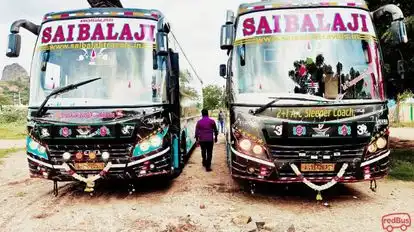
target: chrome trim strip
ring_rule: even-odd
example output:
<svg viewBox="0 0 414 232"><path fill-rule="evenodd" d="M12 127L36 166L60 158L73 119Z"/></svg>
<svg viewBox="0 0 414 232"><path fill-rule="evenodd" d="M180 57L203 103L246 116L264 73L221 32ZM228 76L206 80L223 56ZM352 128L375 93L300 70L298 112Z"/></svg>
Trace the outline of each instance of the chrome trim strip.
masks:
<svg viewBox="0 0 414 232"><path fill-rule="evenodd" d="M367 161L363 162L360 167L362 167L378 161L386 157L390 154L390 151L387 151L386 153L375 158Z"/></svg>
<svg viewBox="0 0 414 232"><path fill-rule="evenodd" d="M164 154L170 150L170 147L168 147L168 148L160 152L150 156L143 159L138 160L131 162L127 164L113 164L112 163L111 168L125 168L136 165L149 160L155 158ZM54 165L48 164L44 162L33 158L28 155L27 154L27 158L37 163L50 168L55 169L64 169L64 166L62 165Z"/></svg>
<svg viewBox="0 0 414 232"><path fill-rule="evenodd" d="M168 147L168 148L160 152L150 156L143 159L138 160L128 163L128 167L136 165L144 162L149 160L160 156L164 154L170 150L170 147Z"/></svg>
<svg viewBox="0 0 414 232"><path fill-rule="evenodd" d="M232 152L241 157L252 161L266 165L271 167L275 167L275 164L271 162L263 160L250 156L243 154L237 151L232 147L230 145L230 149L231 147Z"/></svg>
<svg viewBox="0 0 414 232"><path fill-rule="evenodd" d="M42 165L53 169L54 168L53 165L46 163L40 160L35 159L31 157L28 155L27 154L27 158L34 162L35 162Z"/></svg>

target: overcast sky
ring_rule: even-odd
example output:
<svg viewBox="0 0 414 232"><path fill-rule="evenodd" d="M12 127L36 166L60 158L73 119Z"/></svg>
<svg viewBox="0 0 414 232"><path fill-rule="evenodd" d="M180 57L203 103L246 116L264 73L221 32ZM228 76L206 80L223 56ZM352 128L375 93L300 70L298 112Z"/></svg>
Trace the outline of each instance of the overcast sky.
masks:
<svg viewBox="0 0 414 232"><path fill-rule="evenodd" d="M219 75L219 64L226 62L226 56L224 51L220 50L219 44L220 38L220 27L225 20L226 9L231 9L236 12L240 3L252 1L230 0L219 1L214 0L121 0L124 7L139 8L147 8L159 9L169 19L174 33L205 84L209 84L213 83L223 85L224 81ZM2 4L0 11L0 70L3 70L4 66L16 62L20 64L28 71L30 70L31 57L35 43L36 36L32 34L24 29L21 30L22 42L22 49L19 58L7 58L5 54L7 47L7 40L10 26L13 21L20 19L27 19L39 25L45 13L50 12L84 8L90 7L86 0L1 0Z"/></svg>

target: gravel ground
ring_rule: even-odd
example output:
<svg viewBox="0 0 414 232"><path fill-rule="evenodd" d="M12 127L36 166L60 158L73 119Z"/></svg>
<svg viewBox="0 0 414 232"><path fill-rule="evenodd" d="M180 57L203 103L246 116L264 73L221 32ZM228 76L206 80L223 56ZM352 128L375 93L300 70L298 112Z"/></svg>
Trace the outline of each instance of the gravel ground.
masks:
<svg viewBox="0 0 414 232"><path fill-rule="evenodd" d="M382 231L381 218L385 214L404 212L414 215L414 182L379 180L377 192L371 192L368 182L335 186L323 193L324 200L320 203L315 201L315 192L301 184L287 187L283 185L259 185L255 195L251 195L243 189L243 184L236 182L230 177L225 161L223 137L216 146L212 167L214 172L207 173L202 169L199 149L195 150L182 175L169 184L164 183L155 178L136 184L137 192L129 196L125 185L118 183L107 183L99 185L94 196L83 193L83 185L71 183L60 183L59 197L52 196L52 182L28 178L27 162L23 153L13 154L4 160L0 170L0 231L146 231L251 231L256 228L256 222L265 223L265 231ZM414 225L407 231L413 231Z"/></svg>

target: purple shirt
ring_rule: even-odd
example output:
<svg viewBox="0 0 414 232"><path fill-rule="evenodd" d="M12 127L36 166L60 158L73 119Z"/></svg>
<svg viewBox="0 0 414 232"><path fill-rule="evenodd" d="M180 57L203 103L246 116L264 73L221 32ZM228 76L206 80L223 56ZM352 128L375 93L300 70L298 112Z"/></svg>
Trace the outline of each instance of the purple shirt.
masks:
<svg viewBox="0 0 414 232"><path fill-rule="evenodd" d="M211 119L207 116L204 116L203 118L198 121L196 126L195 137L198 138L199 141L213 141L213 133L217 138L218 132L215 121Z"/></svg>

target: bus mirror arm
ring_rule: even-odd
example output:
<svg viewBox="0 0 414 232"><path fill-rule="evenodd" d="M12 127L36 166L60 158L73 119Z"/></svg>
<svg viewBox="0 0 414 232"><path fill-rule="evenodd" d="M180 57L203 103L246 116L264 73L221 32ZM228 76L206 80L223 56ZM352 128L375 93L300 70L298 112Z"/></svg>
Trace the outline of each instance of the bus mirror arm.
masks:
<svg viewBox="0 0 414 232"><path fill-rule="evenodd" d="M40 26L33 23L27 20L23 19L19 20L18 20L13 23L10 29L10 32L13 34L18 34L19 32L20 27L22 27L31 32L35 35L39 35L40 31Z"/></svg>

